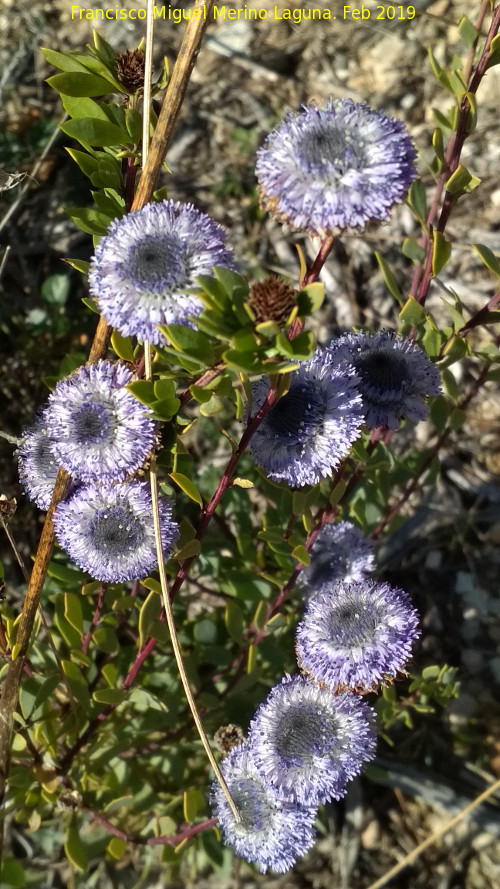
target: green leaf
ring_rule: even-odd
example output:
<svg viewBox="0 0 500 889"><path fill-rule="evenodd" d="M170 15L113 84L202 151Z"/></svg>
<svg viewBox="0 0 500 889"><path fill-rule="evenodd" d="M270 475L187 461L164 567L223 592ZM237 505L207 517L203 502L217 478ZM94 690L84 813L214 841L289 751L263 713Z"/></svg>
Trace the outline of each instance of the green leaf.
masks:
<svg viewBox="0 0 500 889"><path fill-rule="evenodd" d="M133 357L133 350L131 338L122 336L117 330L113 330L111 337L111 347L119 358L120 358L124 361L132 361Z"/></svg>
<svg viewBox="0 0 500 889"><path fill-rule="evenodd" d="M175 348L180 352L197 359L207 366L213 364L215 360L214 348L210 339L207 335L198 330L194 330L184 325L161 325L160 328Z"/></svg>
<svg viewBox="0 0 500 889"><path fill-rule="evenodd" d="M98 170L99 161L89 153L66 147L65 149L85 175L89 178Z"/></svg>
<svg viewBox="0 0 500 889"><path fill-rule="evenodd" d="M81 117L67 121L59 127L67 135L84 145L100 146L131 145L130 137L126 131L107 120L98 119L94 117Z"/></svg>
<svg viewBox="0 0 500 889"><path fill-rule="evenodd" d="M126 388L142 403L149 406L156 399L153 382L149 381L141 380L137 380L128 384Z"/></svg>
<svg viewBox="0 0 500 889"><path fill-rule="evenodd" d="M199 539L195 538L186 543L182 548L173 554L172 558L178 561L183 561L186 559L194 557L198 557L201 551L201 544Z"/></svg>
<svg viewBox="0 0 500 889"><path fill-rule="evenodd" d="M447 191L455 197L471 192L480 184L481 180L470 173L464 165L460 164L447 181L445 187Z"/></svg>
<svg viewBox="0 0 500 889"><path fill-rule="evenodd" d="M244 634L245 622L242 611L237 603L233 600L229 600L226 605L225 612L225 623L228 634L238 645L243 645L244 641Z"/></svg>
<svg viewBox="0 0 500 889"><path fill-rule="evenodd" d="M127 130L134 143L137 144L142 140L142 115L135 109L126 109L125 114L125 118Z"/></svg>
<svg viewBox="0 0 500 889"><path fill-rule="evenodd" d="M291 553L293 557L306 566L310 564L311 559L309 554L304 545L295 546Z"/></svg>
<svg viewBox="0 0 500 889"><path fill-rule="evenodd" d="M109 82L103 78L92 74L81 72L66 72L52 76L47 79L47 83L60 94L64 94L73 97L88 97L105 95L111 91Z"/></svg>
<svg viewBox="0 0 500 889"><path fill-rule="evenodd" d="M425 258L425 251L416 240L408 238L403 240L402 251L403 255L415 262L422 262Z"/></svg>
<svg viewBox="0 0 500 889"><path fill-rule="evenodd" d="M92 634L92 640L98 649L108 654L116 654L120 648L116 633L113 627L101 624Z"/></svg>
<svg viewBox="0 0 500 889"><path fill-rule="evenodd" d="M73 593L64 593L64 615L69 624L76 629L80 636L83 634L83 614L82 610L81 597Z"/></svg>
<svg viewBox="0 0 500 889"><path fill-rule="evenodd" d="M92 696L94 701L97 703L108 705L119 705L125 698L125 693L120 688L104 688L94 691Z"/></svg>
<svg viewBox="0 0 500 889"><path fill-rule="evenodd" d="M194 788L191 788L183 793L183 813L185 821L189 824L193 823L199 811L205 809L205 800L200 791Z"/></svg>
<svg viewBox="0 0 500 889"><path fill-rule="evenodd" d="M268 606L265 601L261 601L258 605L254 615L252 623L259 630L265 626L267 618L268 610Z"/></svg>
<svg viewBox="0 0 500 889"><path fill-rule="evenodd" d="M66 303L70 290L70 277L66 274L56 273L45 279L41 287L41 294L45 302L54 307L62 307Z"/></svg>
<svg viewBox="0 0 500 889"><path fill-rule="evenodd" d="M425 187L422 181L418 178L411 186L407 197L408 204L421 224L425 226L427 214L427 209L426 192Z"/></svg>
<svg viewBox="0 0 500 889"><path fill-rule="evenodd" d="M80 229L89 234L94 235L102 235L106 234L112 220L110 216L92 208L84 208L64 207L65 211Z"/></svg>
<svg viewBox="0 0 500 889"><path fill-rule="evenodd" d="M484 264L495 276L500 277L500 262L492 251L484 245L480 244L472 244L473 248L479 256Z"/></svg>
<svg viewBox="0 0 500 889"><path fill-rule="evenodd" d="M447 263L451 255L452 246L443 233L434 230L433 235L432 264L432 275L437 276Z"/></svg>
<svg viewBox="0 0 500 889"><path fill-rule="evenodd" d="M41 51L48 63L55 67L67 72L78 72L86 73L86 68L81 62L75 59L69 54L64 54L48 48L41 47Z"/></svg>
<svg viewBox="0 0 500 889"><path fill-rule="evenodd" d="M401 321L412 326L419 326L422 322L425 316L425 309L410 295L399 314Z"/></svg>
<svg viewBox="0 0 500 889"><path fill-rule="evenodd" d="M107 851L109 855L116 860L122 858L125 853L127 849L127 845L126 841L118 837L113 837L110 841L107 846Z"/></svg>
<svg viewBox="0 0 500 889"><path fill-rule="evenodd" d="M403 298L393 273L390 267L384 258L376 250L374 254L380 269L385 284L390 292L401 306L403 305Z"/></svg>
<svg viewBox="0 0 500 889"><path fill-rule="evenodd" d="M458 26L458 31L462 40L463 40L469 48L471 48L479 35L479 33L468 17L464 14L460 19Z"/></svg>
<svg viewBox="0 0 500 889"><path fill-rule="evenodd" d="M183 474L176 472L172 472L169 476L181 489L189 498L196 502L202 507L203 505L203 501L201 495L193 481Z"/></svg>
<svg viewBox="0 0 500 889"><path fill-rule="evenodd" d="M159 618L161 610L161 598L157 593L152 591L147 597L140 610L138 626L139 634L139 647L141 648L149 638L151 628L155 620Z"/></svg>
<svg viewBox="0 0 500 889"><path fill-rule="evenodd" d="M84 305L85 305L93 312L97 314L100 314L99 310L97 306L97 303L95 299L90 297L89 298L85 297L81 300Z"/></svg>
<svg viewBox="0 0 500 889"><path fill-rule="evenodd" d="M90 262L78 259L69 258L65 258L63 261L69 265L76 270L87 276L90 266ZM92 300L94 306L96 301Z"/></svg>
<svg viewBox="0 0 500 889"><path fill-rule="evenodd" d="M325 292L324 284L320 282L313 282L302 289L297 296L298 315L301 317L311 315L319 309L323 303Z"/></svg>
<svg viewBox="0 0 500 889"><path fill-rule="evenodd" d="M23 889L27 886L25 873L22 865L17 859L5 857L0 873L0 884L7 889Z"/></svg>
<svg viewBox="0 0 500 889"><path fill-rule="evenodd" d="M86 872L88 865L88 858L86 850L80 838L78 827L77 815L72 815L67 832L64 848L66 856L73 866L79 871Z"/></svg>

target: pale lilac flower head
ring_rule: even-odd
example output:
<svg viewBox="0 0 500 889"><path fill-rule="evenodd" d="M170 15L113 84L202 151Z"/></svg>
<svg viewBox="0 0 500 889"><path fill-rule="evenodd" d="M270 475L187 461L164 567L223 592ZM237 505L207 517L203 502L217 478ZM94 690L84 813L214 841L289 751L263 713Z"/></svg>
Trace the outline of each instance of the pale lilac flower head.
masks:
<svg viewBox="0 0 500 889"><path fill-rule="evenodd" d="M226 233L216 222L190 204L169 200L158 203L152 203L113 222L107 234L100 240L91 263L89 275L89 288L107 322L125 336L130 335L160 345L166 341L156 325L165 324L190 324L192 318L200 314L203 306L200 300L187 291L196 286L196 276L211 273L214 266L235 267L232 251L225 246Z"/></svg>
<svg viewBox="0 0 500 889"><path fill-rule="evenodd" d="M19 479L21 484L27 495L40 509L47 510L50 504L51 499L58 472L58 463L48 436L46 412L44 411L37 418L32 426L24 430L23 439L17 451Z"/></svg>
<svg viewBox="0 0 500 889"><path fill-rule="evenodd" d="M372 690L378 683L390 681L403 669L411 654L412 644L419 634L417 613L411 605L405 592L388 584L365 580L360 582L346 583L340 582L310 598L303 620L298 624L296 649L299 666L312 678L333 690L348 689L359 691Z"/></svg>
<svg viewBox="0 0 500 889"><path fill-rule="evenodd" d="M374 569L373 545L353 523L346 521L341 521L335 524L327 524L322 527L310 550L310 564L302 569L299 575L298 585L306 591L308 595L314 595L340 579L347 582L362 580Z"/></svg>
<svg viewBox="0 0 500 889"><path fill-rule="evenodd" d="M256 770L252 761L248 744L244 744L232 749L222 763L221 769L241 818L241 822L237 822L218 783L213 781L211 800L213 810L219 821L225 843L233 847L237 855L254 864L261 873L265 873L270 869L278 873L283 873L289 870L298 858L305 854L312 845L315 838L314 822L317 807L313 805L300 805L288 799L279 799Z"/></svg>
<svg viewBox="0 0 500 889"><path fill-rule="evenodd" d="M55 512L54 523L57 540L75 564L98 580L109 582L120 582L143 578L156 568L157 562L149 485L143 482L133 481L127 484L103 485L96 487L83 485L71 496L59 504ZM178 533L178 526L172 519L171 504L164 498L160 498L159 505L161 537L165 559L171 555Z"/></svg>
<svg viewBox="0 0 500 889"><path fill-rule="evenodd" d="M345 365L340 366L335 357L318 349L312 359L302 363L296 371L292 372L289 390L268 412L252 437L249 450L257 464L262 466L271 480L286 482L295 488L315 483L331 475L358 436L364 418L355 373ZM268 380L262 379L255 386L253 396L253 416L263 403L269 388Z"/></svg>
<svg viewBox="0 0 500 889"><path fill-rule="evenodd" d="M416 175L415 165L416 151L403 122L347 98L328 102L323 109L310 104L298 113L288 113L283 121L269 136L257 155L256 172L263 206L281 221L296 229L320 235L341 230L363 228L368 222L388 219L393 204L403 200Z"/></svg>
<svg viewBox="0 0 500 889"><path fill-rule="evenodd" d="M300 804L324 803L333 799L339 799L345 795L347 782L362 771L364 763L372 759L375 753L376 738L373 726L373 712L359 696L348 694L333 695L332 692L301 676L287 677L280 684L272 689L268 697L258 710L250 726L248 746L257 771L278 795L293 799Z"/></svg>
<svg viewBox="0 0 500 889"><path fill-rule="evenodd" d="M155 438L155 425L150 410L136 399L125 387L132 380L132 373L123 365L101 360L94 366L88 364L57 384L50 396L46 416L47 428L52 448L60 465L74 478L86 482L107 482L124 479L142 466L153 446Z"/></svg>
<svg viewBox="0 0 500 889"><path fill-rule="evenodd" d="M405 339L388 331L383 331L374 335L366 333L347 334L330 343L329 349L341 361L353 365L360 379L359 388L362 397L366 424L369 428L386 427L397 430L401 417L417 422L425 418L427 412L424 397L428 395L437 395L441 392L439 372L421 348Z"/></svg>

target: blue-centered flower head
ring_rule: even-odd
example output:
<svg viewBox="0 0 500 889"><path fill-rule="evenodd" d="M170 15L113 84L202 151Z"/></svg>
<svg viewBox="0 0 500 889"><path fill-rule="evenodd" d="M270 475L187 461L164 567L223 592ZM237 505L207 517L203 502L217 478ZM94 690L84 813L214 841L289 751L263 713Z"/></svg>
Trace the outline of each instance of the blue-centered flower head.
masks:
<svg viewBox="0 0 500 889"><path fill-rule="evenodd" d="M310 104L298 113L288 112L284 120L269 136L257 155L256 173L263 207L292 228L320 235L341 230L363 228L368 222L388 219L393 204L404 199L410 185L416 177L415 165L416 151L403 122L347 98L328 102L323 109Z"/></svg>
<svg viewBox="0 0 500 889"><path fill-rule="evenodd" d="M333 472L358 436L364 418L357 386L357 376L351 368L339 364L334 356L318 349L312 359L302 363L296 371L292 372L289 389L268 412L258 427L251 441L249 450L257 464L264 468L269 478L276 481L282 480L295 487L316 483ZM255 385L253 393L253 416L265 400L269 387L268 379L262 379Z"/></svg>
<svg viewBox="0 0 500 889"><path fill-rule="evenodd" d="M58 542L77 566L99 581L120 582L144 578L157 566L157 560L152 513L152 505L149 485L143 482L133 481L127 484L106 485L102 484L98 487L83 485L71 496L58 505L54 518L55 531ZM171 555L178 533L178 526L172 519L171 504L162 496L159 501L160 527L164 555L166 559Z"/></svg>
<svg viewBox="0 0 500 889"><path fill-rule="evenodd" d="M270 869L278 873L283 873L289 870L298 858L305 854L315 841L314 823L317 807L313 805L300 805L290 800L278 798L256 770L252 760L248 744L242 744L230 751L221 764L222 772L241 819L237 822L218 783L213 781L211 797L212 808L219 821L225 843L233 847L237 855L254 864L261 873L265 873Z"/></svg>
<svg viewBox="0 0 500 889"><path fill-rule="evenodd" d="M328 348L341 360L353 366L360 379L359 388L362 397L366 424L369 428L386 427L397 429L402 418L417 422L425 418L427 411L424 396L437 395L441 392L439 371L420 347L389 331L382 331L374 335L367 333L347 334L332 342Z"/></svg>
<svg viewBox="0 0 500 889"><path fill-rule="evenodd" d="M50 504L51 499L58 472L58 462L48 437L46 411L43 411L37 418L32 426L24 430L22 441L16 453L18 460L18 469L20 482L28 498L33 501L40 509L47 510Z"/></svg>
<svg viewBox="0 0 500 889"><path fill-rule="evenodd" d="M314 595L338 580L351 581L363 580L374 568L373 544L355 525L347 521L341 521L335 524L327 524L322 527L310 550L310 564L301 570L297 585L310 595Z"/></svg>
<svg viewBox="0 0 500 889"><path fill-rule="evenodd" d="M46 423L52 449L59 463L73 478L87 482L108 482L124 479L141 467L153 446L155 438L155 424L150 410L138 401L125 387L132 380L132 373L123 365L101 360L95 366L87 365L57 384L50 396L46 414Z"/></svg>
<svg viewBox="0 0 500 889"><path fill-rule="evenodd" d="M248 745L257 770L263 779L278 795L293 799L300 804L318 804L345 796L347 782L362 771L364 763L372 759L375 753L376 737L373 726L373 712L359 696L346 693L335 696L332 692L301 676L286 676L279 685L273 688L265 702L260 707L250 725Z"/></svg>
<svg viewBox="0 0 500 889"><path fill-rule="evenodd" d="M417 613L410 603L406 592L387 583L376 583L370 580L348 583L338 582L310 599L303 618L297 627L296 649L299 666L310 677L335 691L345 689L360 691L372 690L378 683L392 681L410 658L412 644L419 634Z"/></svg>
<svg viewBox="0 0 500 889"><path fill-rule="evenodd" d="M186 291L196 286L195 278L202 274L211 274L213 266L235 267L232 251L225 246L226 233L215 221L192 205L169 200L158 203L152 203L113 222L108 232L100 241L91 262L89 277L89 287L106 321L125 336L132 335L157 345L166 344L157 324L191 324L191 319L201 313L203 306L198 298Z"/></svg>

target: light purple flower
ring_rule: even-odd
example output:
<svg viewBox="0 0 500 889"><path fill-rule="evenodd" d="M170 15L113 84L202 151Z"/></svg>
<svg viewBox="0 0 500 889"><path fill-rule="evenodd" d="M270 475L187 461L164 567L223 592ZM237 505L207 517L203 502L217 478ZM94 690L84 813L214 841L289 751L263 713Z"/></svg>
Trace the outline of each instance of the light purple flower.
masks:
<svg viewBox="0 0 500 889"><path fill-rule="evenodd" d="M51 446L59 462L73 478L87 482L123 480L140 468L151 451L155 440L155 425L150 410L136 399L125 387L132 380L132 373L123 365L101 360L94 366L88 364L57 384L50 396L45 416Z"/></svg>
<svg viewBox="0 0 500 889"><path fill-rule="evenodd" d="M100 240L91 263L89 275L89 288L107 322L125 336L131 335L158 345L164 344L166 340L158 328L159 324L187 324L203 310L202 302L188 291L196 286L196 276L210 273L215 266L235 267L232 251L225 246L226 233L216 222L190 204L168 200L157 203L152 203L113 222L107 234Z"/></svg>
<svg viewBox="0 0 500 889"><path fill-rule="evenodd" d="M282 123L272 131L257 155L256 172L263 206L281 221L296 229L320 235L338 230L363 228L368 222L388 219L393 204L404 199L410 185L416 177L415 165L416 151L403 122L348 99L327 102L323 109L310 104L298 113L288 113Z"/></svg>
<svg viewBox="0 0 500 889"><path fill-rule="evenodd" d="M405 339L388 331L383 331L373 335L367 333L347 334L332 342L328 348L340 360L354 366L360 379L359 388L362 397L366 424L370 428L387 427L397 430L401 417L417 422L425 418L427 409L423 398L428 395L437 395L441 392L439 372L421 348Z"/></svg>
<svg viewBox="0 0 500 889"><path fill-rule="evenodd" d="M314 356L292 373L289 390L270 410L258 427L251 441L249 450L257 464L263 467L269 477L277 482L282 480L295 487L316 483L331 475L358 436L364 418L357 386L357 377L351 369L344 365L340 366L335 358L325 351L317 350ZM255 386L253 396L253 416L263 403L269 388L268 380L262 379Z"/></svg>
<svg viewBox="0 0 500 889"><path fill-rule="evenodd" d="M380 682L391 681L405 665L411 655L412 644L419 634L417 613L411 605L405 592L388 584L365 580L360 582L347 583L339 582L311 598L297 630L296 652L299 665L310 677L335 691L339 689L371 690Z"/></svg>
<svg viewBox="0 0 500 889"><path fill-rule="evenodd" d="M374 568L373 545L353 523L346 521L341 521L335 524L327 524L322 527L310 550L310 564L301 570L298 580L298 586L304 589L308 595L314 595L338 580L349 581L363 580Z"/></svg>
<svg viewBox="0 0 500 889"><path fill-rule="evenodd" d="M350 694L333 695L332 692L301 676L286 676L280 684L272 689L267 699L259 708L250 726L248 746L259 775L278 795L292 799L301 804L322 803L345 796L347 782L362 771L364 763L372 759L375 753L376 737L373 726L374 721L373 712L358 696Z"/></svg>
<svg viewBox="0 0 500 889"><path fill-rule="evenodd" d="M48 510L58 473L58 463L48 436L46 414L44 410L36 419L33 425L24 431L22 442L17 451L19 479L21 484L27 495L40 509Z"/></svg>
<svg viewBox="0 0 500 889"><path fill-rule="evenodd" d="M298 858L305 854L313 844L315 837L314 822L317 807L310 805L301 806L289 800L278 799L256 770L251 758L248 743L233 748L222 763L221 769L241 818L240 823L236 820L218 783L213 781L211 799L213 811L219 820L225 844L233 847L237 855L254 864L261 873L265 873L270 869L278 873L284 873L290 869Z"/></svg>
<svg viewBox="0 0 500 889"><path fill-rule="evenodd" d="M55 512L54 523L57 540L76 565L99 581L116 582L145 578L157 565L157 559L152 516L151 496L148 483L133 481L127 484L103 485L96 487L83 485L71 496L59 504ZM171 555L178 533L178 526L172 519L172 510L169 502L163 496L159 502L161 537L165 559Z"/></svg>

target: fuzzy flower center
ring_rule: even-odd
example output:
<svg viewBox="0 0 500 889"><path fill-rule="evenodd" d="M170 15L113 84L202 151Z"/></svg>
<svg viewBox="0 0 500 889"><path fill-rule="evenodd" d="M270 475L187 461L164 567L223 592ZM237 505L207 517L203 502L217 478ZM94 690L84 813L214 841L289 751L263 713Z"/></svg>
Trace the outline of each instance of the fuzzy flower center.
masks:
<svg viewBox="0 0 500 889"><path fill-rule="evenodd" d="M331 638L334 644L350 647L356 647L365 645L373 641L379 622L379 616L377 610L362 601L355 598L350 598L338 607L332 610L330 624Z"/></svg>
<svg viewBox="0 0 500 889"><path fill-rule="evenodd" d="M300 385L292 386L287 394L281 398L268 414L266 420L268 427L274 432L276 437L284 439L287 443L307 441L323 424L325 409L324 399L321 392L310 383L301 383Z"/></svg>
<svg viewBox="0 0 500 889"><path fill-rule="evenodd" d="M373 386L382 391L389 392L400 391L401 387L410 382L408 371L408 363L404 355L399 353L392 349L369 349L355 356L355 366L358 373L366 384Z"/></svg>
<svg viewBox="0 0 500 889"><path fill-rule="evenodd" d="M157 236L146 235L141 241L131 248L126 265L126 270L135 284L142 289L149 290L155 293L163 293L167 290L186 280L185 257L185 247L178 238L168 233Z"/></svg>
<svg viewBox="0 0 500 889"><path fill-rule="evenodd" d="M318 708L312 704L306 705L301 701L300 706L291 708L282 714L277 727L277 739L276 748L281 758L289 765L300 766L312 764L314 756L324 756L336 744L336 732L337 726L335 717Z"/></svg>
<svg viewBox="0 0 500 889"><path fill-rule="evenodd" d="M270 828L273 811L269 798L263 786L251 778L239 780L236 786L231 786L231 793L241 818L241 823L235 825L236 832L242 835L248 832L256 833Z"/></svg>
<svg viewBox="0 0 500 889"><path fill-rule="evenodd" d="M366 142L357 135L345 129L340 129L333 123L307 129L298 143L298 154L309 169L319 171L326 166L337 168L337 172L340 177L350 170L364 170L367 165Z"/></svg>
<svg viewBox="0 0 500 889"><path fill-rule="evenodd" d="M80 407L74 418L74 432L80 444L93 444L108 440L115 428L112 413L110 406L100 403L87 403Z"/></svg>
<svg viewBox="0 0 500 889"><path fill-rule="evenodd" d="M126 552L136 549L142 545L144 538L144 530L143 523L135 516L122 507L118 506L110 510L100 510L92 521L90 529L96 548L110 556L120 557Z"/></svg>

